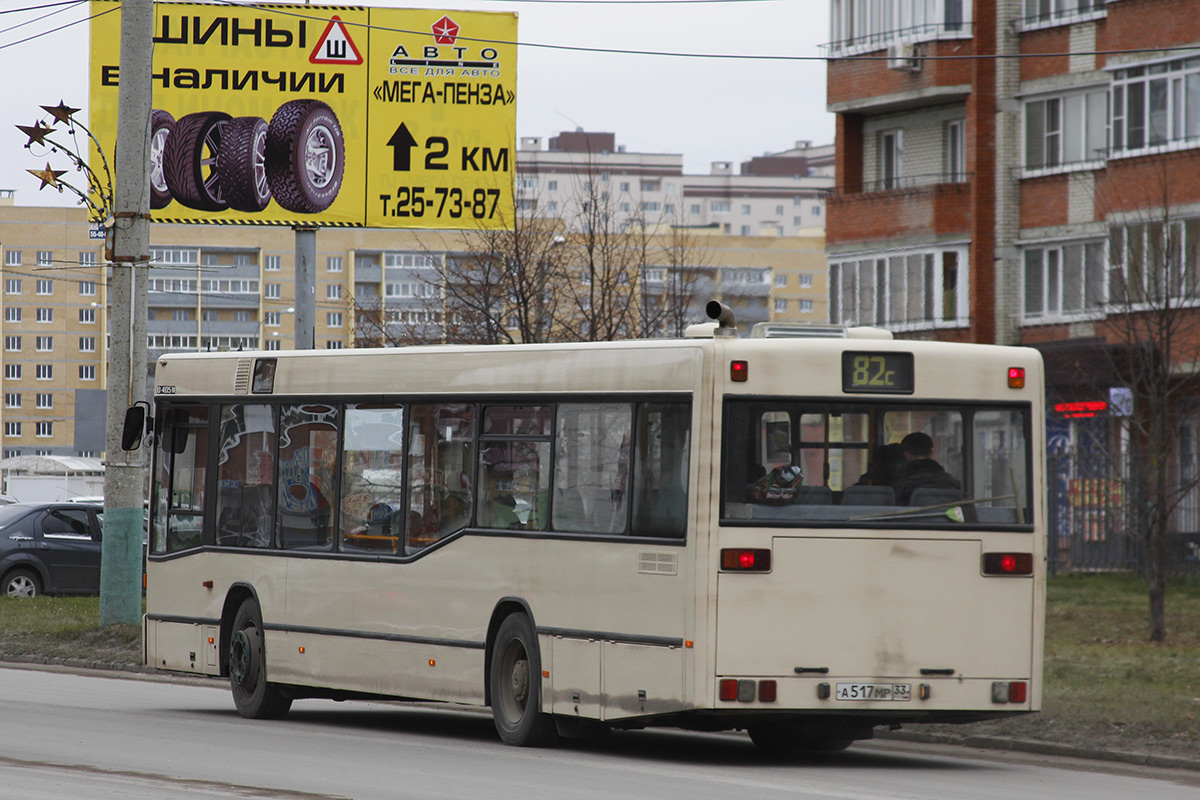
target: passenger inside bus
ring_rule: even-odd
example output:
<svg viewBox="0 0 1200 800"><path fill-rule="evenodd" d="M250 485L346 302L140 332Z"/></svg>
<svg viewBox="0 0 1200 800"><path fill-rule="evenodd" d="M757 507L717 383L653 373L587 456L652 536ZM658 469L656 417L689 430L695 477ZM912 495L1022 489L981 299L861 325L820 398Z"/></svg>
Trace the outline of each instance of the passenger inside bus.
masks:
<svg viewBox="0 0 1200 800"><path fill-rule="evenodd" d="M957 500L962 498L962 485L954 476L950 474L932 457L934 445L932 437L925 433L918 431L908 434L900 443L900 448L907 463L902 474L894 485L898 502L903 505L910 504L914 493L920 489L931 489L950 490L958 493Z"/></svg>

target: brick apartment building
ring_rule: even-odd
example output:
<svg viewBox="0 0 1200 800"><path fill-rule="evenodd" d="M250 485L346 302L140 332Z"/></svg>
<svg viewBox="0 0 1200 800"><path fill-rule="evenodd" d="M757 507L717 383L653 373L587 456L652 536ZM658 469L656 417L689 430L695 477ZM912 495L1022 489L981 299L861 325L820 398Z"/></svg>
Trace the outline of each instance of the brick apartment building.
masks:
<svg viewBox="0 0 1200 800"><path fill-rule="evenodd" d="M832 0L827 104L837 115L837 189L828 202L827 229L831 319L886 326L903 336L1030 345L1042 349L1047 361L1051 418L1047 421L1052 445L1093 441L1113 449L1109 399L1121 380L1105 373L1106 354L1120 347L1121 305L1133 283L1171 279L1142 273L1154 253L1178 252L1179 267L1159 267L1159 273L1177 271L1185 288L1194 288L1200 231L1200 1L1177 0ZM1194 410L1182 428L1177 468L1182 477L1196 474L1197 427ZM1100 418L1075 418L1052 411L1058 403L1092 403ZM1061 466L1063 486L1075 486L1078 463ZM1197 498L1192 496L1180 506L1194 531Z"/></svg>

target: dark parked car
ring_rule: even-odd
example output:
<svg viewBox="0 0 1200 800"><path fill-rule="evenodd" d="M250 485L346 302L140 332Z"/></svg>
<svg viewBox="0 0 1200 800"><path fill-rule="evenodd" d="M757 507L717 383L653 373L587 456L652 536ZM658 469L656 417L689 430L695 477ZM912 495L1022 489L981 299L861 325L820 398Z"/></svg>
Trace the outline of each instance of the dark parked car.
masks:
<svg viewBox="0 0 1200 800"><path fill-rule="evenodd" d="M0 596L31 597L43 594L98 594L100 585L102 503L22 503L0 506Z"/></svg>

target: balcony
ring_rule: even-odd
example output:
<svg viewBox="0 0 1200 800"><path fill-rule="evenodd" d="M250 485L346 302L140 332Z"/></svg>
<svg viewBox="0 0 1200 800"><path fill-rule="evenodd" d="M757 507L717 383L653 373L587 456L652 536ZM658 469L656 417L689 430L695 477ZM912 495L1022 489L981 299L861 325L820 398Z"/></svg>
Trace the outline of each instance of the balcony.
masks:
<svg viewBox="0 0 1200 800"><path fill-rule="evenodd" d="M863 191L840 191L827 200L826 240L831 244L855 241L883 240L920 236L970 233L971 175L934 174L863 183Z"/></svg>

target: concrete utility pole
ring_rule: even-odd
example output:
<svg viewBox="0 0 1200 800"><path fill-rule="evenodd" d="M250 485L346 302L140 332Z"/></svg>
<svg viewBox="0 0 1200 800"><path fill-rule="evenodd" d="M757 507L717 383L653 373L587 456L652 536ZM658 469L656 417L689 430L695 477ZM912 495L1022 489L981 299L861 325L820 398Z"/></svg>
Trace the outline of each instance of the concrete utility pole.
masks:
<svg viewBox="0 0 1200 800"><path fill-rule="evenodd" d="M316 300L315 295L316 227L295 226L294 230L295 234L295 288L294 349L299 350L310 350L315 348L315 326Z"/></svg>
<svg viewBox="0 0 1200 800"><path fill-rule="evenodd" d="M146 399L147 367L146 302L150 212L149 135L152 100L152 46L154 15L152 0L122 0L118 129L115 160L112 285L110 291L110 341L107 392L105 498L101 571L100 625L140 624L145 449L126 453L120 446L125 410L134 402Z"/></svg>

